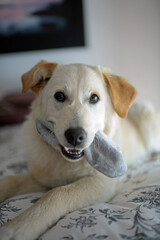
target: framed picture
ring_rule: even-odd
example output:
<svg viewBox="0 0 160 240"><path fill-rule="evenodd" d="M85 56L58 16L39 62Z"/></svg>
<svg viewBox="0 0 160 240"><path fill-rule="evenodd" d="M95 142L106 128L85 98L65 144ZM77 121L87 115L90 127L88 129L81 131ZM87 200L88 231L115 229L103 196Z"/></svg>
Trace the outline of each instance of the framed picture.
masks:
<svg viewBox="0 0 160 240"><path fill-rule="evenodd" d="M47 49L62 48L80 46L85 46L84 34L83 11L82 0L1 0L0 3L0 53L6 53L15 52L36 50Z"/></svg>

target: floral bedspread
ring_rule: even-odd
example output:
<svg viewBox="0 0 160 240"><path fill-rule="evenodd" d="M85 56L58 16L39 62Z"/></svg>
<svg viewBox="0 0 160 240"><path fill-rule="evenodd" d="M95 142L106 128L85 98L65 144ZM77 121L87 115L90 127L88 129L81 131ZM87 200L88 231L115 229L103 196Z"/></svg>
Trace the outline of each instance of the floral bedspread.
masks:
<svg viewBox="0 0 160 240"><path fill-rule="evenodd" d="M137 166L137 168L129 169L126 175L119 183L119 191L112 201L109 203L102 203L93 205L68 214L39 238L39 240L101 240L105 239L110 240L120 239L129 240L156 240L160 239L160 156L156 156L142 166ZM4 127L0 129L0 177L8 175L13 175L26 173L28 170L27 158L25 154L19 125L15 126L9 127ZM0 204L0 225L10 220L22 212L37 201L44 193L34 193L13 197Z"/></svg>

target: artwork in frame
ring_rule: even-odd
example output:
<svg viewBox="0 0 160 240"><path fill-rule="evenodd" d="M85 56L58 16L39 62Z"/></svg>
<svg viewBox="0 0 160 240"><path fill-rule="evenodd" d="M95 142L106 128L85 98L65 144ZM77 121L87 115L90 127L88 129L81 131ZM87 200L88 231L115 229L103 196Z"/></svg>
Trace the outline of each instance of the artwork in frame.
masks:
<svg viewBox="0 0 160 240"><path fill-rule="evenodd" d="M80 46L85 46L84 34L83 11L82 0L14 0L0 0L0 53L6 53L26 51L48 49L71 47Z"/></svg>

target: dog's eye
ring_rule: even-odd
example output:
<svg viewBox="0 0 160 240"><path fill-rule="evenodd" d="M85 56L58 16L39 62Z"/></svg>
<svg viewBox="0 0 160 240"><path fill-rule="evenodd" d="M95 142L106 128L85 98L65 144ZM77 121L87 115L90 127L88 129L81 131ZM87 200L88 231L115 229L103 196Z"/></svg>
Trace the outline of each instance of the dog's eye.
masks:
<svg viewBox="0 0 160 240"><path fill-rule="evenodd" d="M94 104L98 102L99 101L99 97L95 94L92 94L90 98L90 103Z"/></svg>
<svg viewBox="0 0 160 240"><path fill-rule="evenodd" d="M63 92L56 92L54 96L56 100L60 102L64 102L66 98Z"/></svg>

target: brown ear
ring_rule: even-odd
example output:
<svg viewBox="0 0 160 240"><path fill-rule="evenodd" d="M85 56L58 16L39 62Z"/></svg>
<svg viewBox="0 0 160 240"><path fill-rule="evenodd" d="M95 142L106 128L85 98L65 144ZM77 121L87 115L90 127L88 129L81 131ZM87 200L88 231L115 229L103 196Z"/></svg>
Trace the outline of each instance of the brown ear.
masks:
<svg viewBox="0 0 160 240"><path fill-rule="evenodd" d="M130 108L135 99L137 94L137 90L124 78L114 75L111 74L107 75L103 73L104 78L109 88L111 94L112 100L113 105L116 112L121 118L125 118L127 116L129 108Z"/></svg>
<svg viewBox="0 0 160 240"><path fill-rule="evenodd" d="M56 63L49 63L46 61L42 60L29 71L22 75L21 80L22 78L22 83L23 87L22 92L25 93L30 89L35 92L38 93L40 89L42 89L45 85L47 81L48 81L57 65Z"/></svg>

